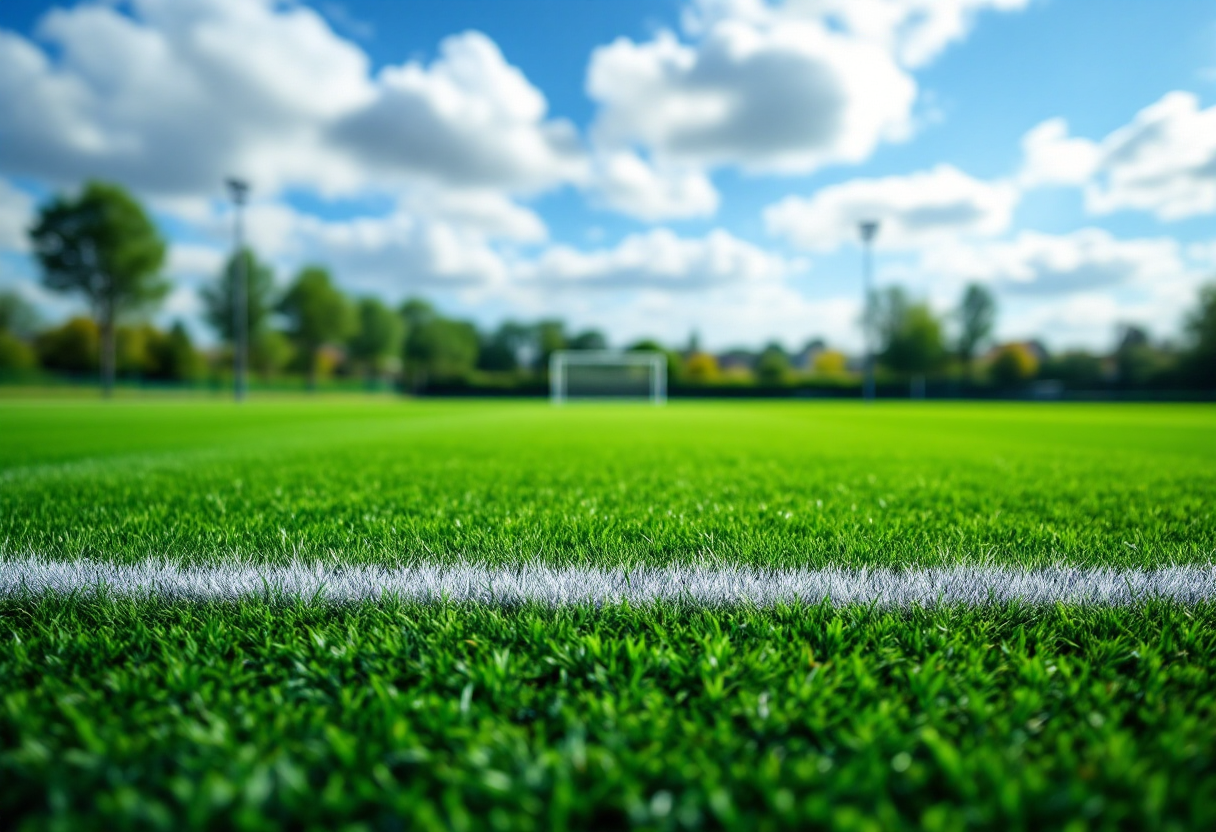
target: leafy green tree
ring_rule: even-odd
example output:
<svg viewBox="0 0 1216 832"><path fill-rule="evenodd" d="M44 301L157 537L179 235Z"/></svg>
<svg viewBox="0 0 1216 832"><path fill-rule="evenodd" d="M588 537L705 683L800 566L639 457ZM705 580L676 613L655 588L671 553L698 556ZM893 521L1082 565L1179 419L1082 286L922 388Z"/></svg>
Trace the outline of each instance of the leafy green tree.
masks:
<svg viewBox="0 0 1216 832"><path fill-rule="evenodd" d="M683 358L679 353L665 348L658 342L652 339L641 339L628 347L628 351L645 351L662 353L666 359L667 378L669 383L678 382L683 378Z"/></svg>
<svg viewBox="0 0 1216 832"><path fill-rule="evenodd" d="M982 285L973 283L967 286L956 313L960 328L956 349L959 358L967 369L968 375L972 375L975 356L980 346L989 339L995 326L997 309L995 298L989 289Z"/></svg>
<svg viewBox="0 0 1216 832"><path fill-rule="evenodd" d="M437 315L424 321L408 333L406 348L406 374L414 390L421 390L430 382L450 382L466 379L478 362L479 338L476 328L470 323L445 319Z"/></svg>
<svg viewBox="0 0 1216 832"><path fill-rule="evenodd" d="M508 371L518 369L521 362L530 363L528 352L534 349L536 338L535 329L531 326L513 321L505 321L495 332L484 339L479 353L478 368L489 371Z"/></svg>
<svg viewBox="0 0 1216 832"><path fill-rule="evenodd" d="M597 330L591 329L578 334L569 339L567 345L567 349L574 350L602 350L607 349L608 344L606 336L601 332Z"/></svg>
<svg viewBox="0 0 1216 832"><path fill-rule="evenodd" d="M940 368L946 356L941 323L926 303L912 302L900 287L890 287L872 300L870 314L871 324L878 333L880 345L879 359L889 370L909 375L930 373Z"/></svg>
<svg viewBox="0 0 1216 832"><path fill-rule="evenodd" d="M270 327L266 327L254 334L250 346L251 367L264 380L271 378L286 369L295 357L296 351L291 341L284 333Z"/></svg>
<svg viewBox="0 0 1216 832"><path fill-rule="evenodd" d="M1191 343L1184 357L1187 374L1193 382L1206 387L1216 387L1216 282L1201 288L1197 306L1188 316L1185 323L1185 331Z"/></svg>
<svg viewBox="0 0 1216 832"><path fill-rule="evenodd" d="M791 366L789 358L782 347L776 343L769 343L761 353L756 363L756 375L761 384L770 385L777 385L783 383L789 379L791 372Z"/></svg>
<svg viewBox="0 0 1216 832"><path fill-rule="evenodd" d="M0 292L0 371L24 371L33 369L37 364L37 357L32 347L27 341L35 332L38 322L38 316L32 305L15 292Z"/></svg>
<svg viewBox="0 0 1216 832"><path fill-rule="evenodd" d="M0 332L4 332L18 339L28 339L34 335L39 325L39 316L33 306L20 295L12 291L0 292Z"/></svg>
<svg viewBox="0 0 1216 832"><path fill-rule="evenodd" d="M356 310L357 329L347 342L350 356L362 365L369 385L384 372L387 362L397 354L401 348L405 327L402 317L376 298L366 297L358 302Z"/></svg>
<svg viewBox="0 0 1216 832"><path fill-rule="evenodd" d="M684 361L683 376L690 381L696 383L709 383L717 380L720 374L716 358L707 352L695 351L690 353Z"/></svg>
<svg viewBox="0 0 1216 832"><path fill-rule="evenodd" d="M1150 384L1154 379L1158 378L1170 368L1171 358L1153 346L1147 330L1135 325L1124 325L1120 330L1117 346L1114 353L1115 369L1118 383L1127 387L1140 387Z"/></svg>
<svg viewBox="0 0 1216 832"><path fill-rule="evenodd" d="M202 369L201 357L195 349L186 327L181 321L176 321L167 333L153 329L146 344L146 372L149 378L171 381L187 381L198 377Z"/></svg>
<svg viewBox="0 0 1216 832"><path fill-rule="evenodd" d="M35 340L35 349L40 364L47 369L74 374L81 374L94 371L98 364L99 342L99 332L97 324L91 319L84 317L74 317L61 325L41 332Z"/></svg>
<svg viewBox="0 0 1216 832"><path fill-rule="evenodd" d="M247 319L251 345L256 342L257 336L267 328L275 308L275 281L273 269L266 263L259 261L252 249L246 248L229 257L222 271L213 282L203 288L200 293L204 309L204 319L224 342L231 344L235 341L235 310L237 281L239 273L238 265L243 258L247 289Z"/></svg>
<svg viewBox="0 0 1216 832"><path fill-rule="evenodd" d="M42 268L44 285L53 291L80 294L91 304L100 335L100 358L103 392L108 396L112 391L116 369L116 324L120 316L149 307L163 298L169 285L158 275L165 259L166 243L139 203L121 186L90 181L76 198L58 196L42 207L30 235L36 259Z"/></svg>
<svg viewBox="0 0 1216 832"><path fill-rule="evenodd" d="M23 340L17 337L6 330L0 329L0 372L25 371L34 369L37 364L37 358L33 348Z"/></svg>
<svg viewBox="0 0 1216 832"><path fill-rule="evenodd" d="M536 345L539 352L538 361L541 368L547 372L552 354L557 351L567 349L568 342L563 322L555 319L539 321L535 326L535 333Z"/></svg>
<svg viewBox="0 0 1216 832"><path fill-rule="evenodd" d="M316 386L318 353L323 345L344 341L355 325L354 318L349 302L335 285L328 270L319 266L304 267L278 304L278 311L286 317L288 334L296 344L304 363L309 389Z"/></svg>
<svg viewBox="0 0 1216 832"><path fill-rule="evenodd" d="M1043 377L1060 381L1071 389L1084 389L1097 387L1102 383L1104 373L1102 359L1084 350L1074 350L1051 356L1043 363L1039 374Z"/></svg>
<svg viewBox="0 0 1216 832"><path fill-rule="evenodd" d="M1036 357L1026 345L1021 343L1011 343L1000 347L994 355L989 370L990 376L996 385L1004 388L1015 387L1025 383L1034 378L1039 368L1039 363Z"/></svg>

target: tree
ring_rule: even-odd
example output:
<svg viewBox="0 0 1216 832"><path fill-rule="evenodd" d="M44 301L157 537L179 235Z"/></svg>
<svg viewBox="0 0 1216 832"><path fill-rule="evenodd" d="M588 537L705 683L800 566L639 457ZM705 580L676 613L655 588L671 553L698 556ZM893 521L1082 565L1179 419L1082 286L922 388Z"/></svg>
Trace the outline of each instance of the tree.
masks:
<svg viewBox="0 0 1216 832"><path fill-rule="evenodd" d="M158 275L165 258L165 242L138 202L118 185L90 181L77 198L57 197L41 208L37 222L30 232L34 253L42 269L44 285L52 291L82 294L92 308L99 331L101 375L104 395L111 395L116 369L116 322L121 315L143 309L162 299L169 287Z"/></svg>
<svg viewBox="0 0 1216 832"><path fill-rule="evenodd" d="M973 283L966 287L959 306L955 313L960 326L957 348L958 357L965 365L968 375L972 374L975 356L980 346L990 337L995 325L997 306L992 292L982 285Z"/></svg>
<svg viewBox="0 0 1216 832"><path fill-rule="evenodd" d="M684 363L684 376L690 381L700 383L713 382L719 377L719 369L717 361L713 355L704 352L694 351L689 354Z"/></svg>
<svg viewBox="0 0 1216 832"><path fill-rule="evenodd" d="M195 349L185 326L181 321L176 321L167 333L153 329L146 346L147 364L146 370L149 377L162 380L184 381L196 378L201 370L201 358Z"/></svg>
<svg viewBox="0 0 1216 832"><path fill-rule="evenodd" d="M844 353L836 350L825 349L816 355L811 369L815 375L829 377L841 377L845 375L847 368L847 358Z"/></svg>
<svg viewBox="0 0 1216 832"><path fill-rule="evenodd" d="M666 368L668 383L678 382L682 377L682 358L678 352L667 350L655 340L646 338L638 341L628 347L628 351L635 352L657 352L663 354L666 360Z"/></svg>
<svg viewBox="0 0 1216 832"><path fill-rule="evenodd" d="M59 326L40 333L35 340L35 349L40 364L47 369L76 374L94 371L98 364L99 342L99 332L97 324L91 318L75 317Z"/></svg>
<svg viewBox="0 0 1216 832"><path fill-rule="evenodd" d="M1148 332L1142 327L1128 324L1121 326L1117 338L1117 344L1114 355L1118 383L1124 386L1139 387L1147 384L1167 367L1167 358L1153 347Z"/></svg>
<svg viewBox="0 0 1216 832"><path fill-rule="evenodd" d="M1038 360L1025 344L1011 343L1000 347L995 353L990 369L990 374L995 384L1001 387L1014 387L1033 379L1038 370Z"/></svg>
<svg viewBox="0 0 1216 832"><path fill-rule="evenodd" d="M39 325L39 317L34 307L19 294L12 291L0 292L0 332L4 332L18 339L28 339L34 335Z"/></svg>
<svg viewBox="0 0 1216 832"><path fill-rule="evenodd" d="M37 328L38 318L36 311L27 301L15 292L0 292L0 371L21 371L33 369L37 363L36 354L27 341Z"/></svg>
<svg viewBox="0 0 1216 832"><path fill-rule="evenodd" d="M333 282L329 272L321 266L306 266L299 274L276 308L287 318L287 332L299 348L304 364L309 388L314 389L316 384L318 353L322 346L344 340L353 328L354 320L350 304Z"/></svg>
<svg viewBox="0 0 1216 832"><path fill-rule="evenodd" d="M478 368L489 371L509 371L518 369L521 364L528 365L535 353L535 345L536 337L534 328L528 325L508 320L499 326L495 332L483 340L479 351Z"/></svg>
<svg viewBox="0 0 1216 832"><path fill-rule="evenodd" d="M387 362L400 352L405 326L402 318L377 298L365 297L358 302L356 309L357 328L348 341L349 355L362 364L369 387L384 372Z"/></svg>
<svg viewBox="0 0 1216 832"><path fill-rule="evenodd" d="M539 352L538 361L541 368L546 371L549 366L550 358L553 352L567 348L567 341L563 322L555 319L539 321L535 326L535 332L536 346Z"/></svg>
<svg viewBox="0 0 1216 832"><path fill-rule="evenodd" d="M587 330L572 337L568 341L567 348L571 350L602 350L607 349L608 343L606 338L601 331L593 330Z"/></svg>
<svg viewBox="0 0 1216 832"><path fill-rule="evenodd" d="M407 373L415 389L422 389L429 381L450 382L466 378L477 363L479 344L478 332L471 323L451 320L435 316L409 332L406 349Z"/></svg>
<svg viewBox="0 0 1216 832"><path fill-rule="evenodd" d="M287 368L292 362L296 351L288 337L278 330L265 326L261 331L253 334L250 346L251 367L264 379L268 379Z"/></svg>
<svg viewBox="0 0 1216 832"><path fill-rule="evenodd" d="M1198 305L1188 316L1185 322L1185 331L1191 343L1185 355L1185 363L1187 374L1195 383L1209 387L1216 387L1216 282L1201 288L1199 294Z"/></svg>
<svg viewBox="0 0 1216 832"><path fill-rule="evenodd" d="M772 385L781 384L788 379L791 369L790 361L783 348L778 343L770 343L760 354L756 367L756 373L759 380L762 384Z"/></svg>
<svg viewBox="0 0 1216 832"><path fill-rule="evenodd" d="M1103 366L1101 358L1081 350L1074 350L1050 357L1042 366L1040 375L1063 382L1069 389L1084 389L1098 387L1103 379Z"/></svg>
<svg viewBox="0 0 1216 832"><path fill-rule="evenodd" d="M212 283L204 287L200 293L204 308L204 319L224 342L231 344L235 342L235 305L239 263L243 258L247 289L246 302L247 320L251 347L256 341L258 336L268 325L275 308L275 281L273 269L269 265L259 261L251 249L245 248L229 257L222 271Z"/></svg>
<svg viewBox="0 0 1216 832"><path fill-rule="evenodd" d="M878 333L880 345L879 357L883 364L893 371L910 375L928 373L940 368L945 356L941 324L927 304L911 302L901 287L891 287L872 298L869 316L871 325Z"/></svg>

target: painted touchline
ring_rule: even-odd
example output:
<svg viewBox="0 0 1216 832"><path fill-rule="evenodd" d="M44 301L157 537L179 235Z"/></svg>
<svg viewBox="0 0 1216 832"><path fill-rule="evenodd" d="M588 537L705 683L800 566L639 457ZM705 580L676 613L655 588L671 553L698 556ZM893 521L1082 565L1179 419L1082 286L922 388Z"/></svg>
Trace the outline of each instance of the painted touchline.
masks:
<svg viewBox="0 0 1216 832"><path fill-rule="evenodd" d="M296 561L282 566L247 562L189 567L156 558L129 565L89 559L62 561L25 557L0 560L0 596L98 594L205 602L268 598L296 598L311 602L350 602L396 598L408 601L468 601L497 604L541 603L549 605L680 602L709 606L746 603L764 606L785 602L879 605L885 607L944 605L984 605L1017 601L1029 604L1127 605L1157 598L1191 604L1216 599L1216 565L1171 566L1146 570L1060 566L1029 568L993 565L962 565L900 569L880 568L763 569L747 566L695 565L627 568L557 567L533 563L505 566L473 564L427 564L399 567L324 564Z"/></svg>

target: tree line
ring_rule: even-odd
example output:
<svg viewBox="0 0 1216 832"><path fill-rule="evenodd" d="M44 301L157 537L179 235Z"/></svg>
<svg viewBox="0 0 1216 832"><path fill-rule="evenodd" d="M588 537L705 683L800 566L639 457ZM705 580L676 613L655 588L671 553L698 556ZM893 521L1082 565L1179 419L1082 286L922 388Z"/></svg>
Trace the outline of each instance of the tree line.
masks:
<svg viewBox="0 0 1216 832"><path fill-rule="evenodd" d="M306 265L281 289L272 268L248 248L232 255L202 292L203 316L222 346L200 352L181 321L162 331L146 321L171 288L163 273L168 245L139 202L119 185L91 181L75 196L57 196L42 206L29 235L44 287L85 300L91 314L42 328L32 307L14 292L0 293L0 369L9 375L41 370L76 375L98 373L107 395L118 376L167 381L221 379L231 366L237 278L246 275L250 369L263 380L295 374L312 387L328 376L360 377L370 386L394 384L416 392L462 386L508 388L540 384L555 349L606 349L608 339L598 330L568 332L562 320L507 321L486 332L471 322L448 318L424 299L411 298L395 309L374 296L347 297L324 265ZM874 348L881 380L950 379L969 385L1009 389L1043 378L1074 388L1216 388L1216 284L1203 288L1185 323L1183 344L1155 343L1143 328L1122 326L1113 350L1103 356L1080 350L1051 355L1038 341L993 344L998 305L987 287L968 285L953 312L943 316L896 285L871 296L862 323ZM666 353L671 384L703 388L753 386L777 387L813 383L843 386L858 383L857 361L815 339L794 355L775 342L758 351L739 349L713 354L701 348L695 334L683 349L671 349L647 338L628 347Z"/></svg>

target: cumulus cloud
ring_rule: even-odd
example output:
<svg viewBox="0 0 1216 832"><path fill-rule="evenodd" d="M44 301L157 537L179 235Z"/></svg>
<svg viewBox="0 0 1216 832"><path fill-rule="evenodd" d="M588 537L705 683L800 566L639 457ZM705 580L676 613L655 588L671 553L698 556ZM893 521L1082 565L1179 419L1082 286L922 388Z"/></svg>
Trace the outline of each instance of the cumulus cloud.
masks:
<svg viewBox="0 0 1216 832"><path fill-rule="evenodd" d="M15 34L0 31L0 107L7 113L0 159L5 170L70 184L88 176L109 176L151 194L214 192L226 174L255 171L261 183L278 183L295 177L331 185L347 180L352 173L343 162L321 152L316 126L351 110L375 94L367 78L367 58L360 50L337 38L313 11L297 5L278 11L270 3L235 0L138 0L130 17L109 5L89 4L48 12L37 28L45 49Z"/></svg>
<svg viewBox="0 0 1216 832"><path fill-rule="evenodd" d="M546 99L518 69L508 64L496 44L482 33L468 32L445 39L440 46L440 57L427 68L416 62L386 68L378 74L376 96L369 104L334 125L333 136L357 155L387 170L458 186L493 186L531 190L582 177L586 171L581 142L573 126L567 121L546 121Z"/></svg>
<svg viewBox="0 0 1216 832"><path fill-rule="evenodd" d="M684 44L667 32L641 44L623 37L592 53L586 91L600 105L593 131L596 141L610 147L643 145L660 164L699 165L732 164L756 171L807 172L832 162L860 162L869 156L879 142L907 136L917 85L881 47L833 32L815 19L765 28L735 18L715 22L695 45Z"/></svg>
<svg viewBox="0 0 1216 832"><path fill-rule="evenodd" d="M593 193L609 207L627 215L648 221L709 216L717 210L720 198L712 183L703 171L692 169L673 170L656 168L631 151L619 151L606 154L597 163Z"/></svg>
<svg viewBox="0 0 1216 832"><path fill-rule="evenodd" d="M994 236L1008 229L1019 196L1012 183L980 181L947 164L928 171L876 179L857 179L824 188L808 198L790 196L764 210L764 221L770 234L780 236L805 249L828 251L858 239L858 223L864 220L880 220L879 243L888 248L913 248L962 236Z"/></svg>
<svg viewBox="0 0 1216 832"><path fill-rule="evenodd" d="M1053 235L1030 231L1022 231L1013 240L969 243L936 246L923 252L920 268L926 274L960 280L976 280L995 284L1008 292L1032 295L1053 295L1134 286L1156 291L1187 277L1189 271L1176 240L1161 238L1121 240L1102 229L1088 228L1064 235Z"/></svg>
<svg viewBox="0 0 1216 832"><path fill-rule="evenodd" d="M513 201L500 191L489 189L461 190L446 188L422 188L411 191L402 201L402 205L413 214L457 227L466 232L490 239L500 239L528 243L541 242L549 236L547 226L537 213Z"/></svg>
<svg viewBox="0 0 1216 832"><path fill-rule="evenodd" d="M0 108L5 114L0 169L64 184L97 175L118 179L146 194L181 197L216 193L225 175L244 174L269 193L288 185L340 192L418 181L467 188L493 187L532 190L580 176L584 164L572 126L545 118L545 99L483 34L469 32L443 41L438 59L427 67L413 61L370 76L368 57L358 46L336 35L321 16L307 6L260 0L133 0L127 15L110 4L89 4L47 12L36 31L43 44L0 30Z"/></svg>
<svg viewBox="0 0 1216 832"><path fill-rule="evenodd" d="M170 248L165 271L170 277L213 277L221 271L227 255L225 251L214 246L184 243L174 243Z"/></svg>
<svg viewBox="0 0 1216 832"><path fill-rule="evenodd" d="M1147 211L1166 221L1216 212L1216 106L1201 110L1197 97L1187 92L1172 92L1139 112L1131 122L1098 141L1070 136L1064 119L1050 119L1031 130L1023 139L1024 161L1019 180L1025 187L1056 184L1084 186L1087 211L1098 215L1127 209Z"/></svg>
<svg viewBox="0 0 1216 832"><path fill-rule="evenodd" d="M795 269L795 264L718 229L701 238L680 238L667 229L658 229L647 233L631 235L612 248L585 252L566 246L554 246L529 263L520 264L515 273L521 280L529 283L555 287L617 289L660 289L674 291L699 290L731 284L756 283L780 279Z"/></svg>
<svg viewBox="0 0 1216 832"><path fill-rule="evenodd" d="M773 25L792 20L822 20L851 35L881 45L907 67L920 67L932 61L945 47L966 37L978 12L986 10L1013 11L1025 8L1030 0L786 0L782 3L763 0L695 0L684 15L685 27L691 31L703 31L722 19L743 19L758 25Z"/></svg>
<svg viewBox="0 0 1216 832"><path fill-rule="evenodd" d="M1100 161L1100 150L1094 142L1082 138L1070 137L1067 122L1061 118L1054 118L1041 123L1026 134L1022 141L1024 161L1018 177L1019 184L1025 187L1048 185L1081 185L1088 181L1097 168Z"/></svg>
<svg viewBox="0 0 1216 832"><path fill-rule="evenodd" d="M1170 220L1216 211L1216 105L1201 111L1197 97L1190 93L1174 92L1138 113L1131 123L1107 136L1101 143L1101 163L1097 177L1086 191L1087 206L1098 214L1128 208L1150 211L1163 219Z"/></svg>
<svg viewBox="0 0 1216 832"><path fill-rule="evenodd" d="M427 290L459 290L502 285L508 278L508 265L483 233L402 207L382 216L365 216L346 219L327 219L295 209L277 200L258 200L247 206L245 218L246 238L259 255L276 268L281 283L304 264L318 262L330 267L341 284L356 291L377 293L393 301L411 292ZM200 228L214 241L213 245L185 245L172 248L169 263L184 275L214 275L228 250L232 219L228 208L217 204Z"/></svg>
<svg viewBox="0 0 1216 832"><path fill-rule="evenodd" d="M0 178L0 251L9 251L22 252L28 250L28 241L27 230L33 221L34 209L34 200L30 195Z"/></svg>

